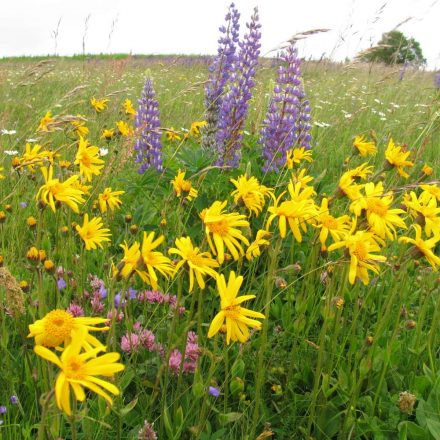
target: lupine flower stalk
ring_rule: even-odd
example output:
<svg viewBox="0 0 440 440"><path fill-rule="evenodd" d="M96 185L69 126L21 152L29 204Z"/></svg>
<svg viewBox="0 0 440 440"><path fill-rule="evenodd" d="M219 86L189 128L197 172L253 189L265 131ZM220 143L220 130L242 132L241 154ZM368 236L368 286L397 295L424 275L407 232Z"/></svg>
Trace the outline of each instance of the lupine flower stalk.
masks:
<svg viewBox="0 0 440 440"><path fill-rule="evenodd" d="M278 68L278 74L266 115L260 134L259 142L263 149L264 162L263 171L279 171L286 161L286 152L296 146L304 146L310 149L310 106L305 94L301 81L300 61L295 45L291 44L280 56L282 63Z"/></svg>
<svg viewBox="0 0 440 440"><path fill-rule="evenodd" d="M218 52L209 68L210 75L205 88L205 99L206 117L207 125L204 127L202 135L202 148L211 151L216 151L216 135L218 123L218 114L225 87L235 64L236 58L236 52L239 39L239 22L240 14L232 2L225 18L226 24L219 28L221 35L218 41L219 45Z"/></svg>
<svg viewBox="0 0 440 440"><path fill-rule="evenodd" d="M230 78L230 85L221 102L219 114L217 137L217 142L218 154L217 165L226 166L237 167L240 159L241 149L242 132L248 109L248 103L252 96L252 89L255 84L254 78L256 73L256 69L260 52L261 24L257 21L259 20L257 8L255 8L254 13L251 18L251 22L246 24L248 32L244 37L243 41L239 42L240 51L234 68Z"/></svg>
<svg viewBox="0 0 440 440"><path fill-rule="evenodd" d="M139 106L136 116L135 125L138 135L135 145L136 155L136 162L140 164L138 171L142 175L148 168L153 167L162 172L162 148L160 126L160 116L158 103L155 96L155 92L153 88L153 83L151 78L147 78L144 87L141 98L138 102Z"/></svg>

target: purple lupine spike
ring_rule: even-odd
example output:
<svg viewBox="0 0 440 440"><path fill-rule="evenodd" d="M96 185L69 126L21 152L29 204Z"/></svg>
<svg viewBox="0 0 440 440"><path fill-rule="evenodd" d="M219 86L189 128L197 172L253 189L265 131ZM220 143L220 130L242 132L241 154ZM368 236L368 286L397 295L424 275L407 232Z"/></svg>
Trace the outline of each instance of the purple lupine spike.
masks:
<svg viewBox="0 0 440 440"><path fill-rule="evenodd" d="M151 78L147 78L143 89L141 97L138 101L139 107L136 115L135 124L138 135L135 145L135 150L137 151L136 162L141 164L138 171L142 175L148 168L153 167L159 171L163 171L162 160L162 145L161 141L159 105L155 97L155 92L153 88L153 83Z"/></svg>
<svg viewBox="0 0 440 440"><path fill-rule="evenodd" d="M258 64L258 57L260 53L261 25L258 21L259 20L257 8L255 8L254 13L251 18L251 22L246 24L248 32L244 37L243 41L239 42L240 51L233 70L230 77L230 86L227 92L223 97L219 111L217 138L218 158L216 164L222 166L226 166L237 167L240 161L241 149L242 131L248 110L248 103L252 96L252 89L255 84L254 78L256 73L256 68Z"/></svg>
<svg viewBox="0 0 440 440"><path fill-rule="evenodd" d="M218 52L209 68L210 75L205 88L205 99L206 117L207 125L204 127L202 135L202 148L212 151L216 150L216 135L218 124L218 115L225 86L230 77L232 71L236 60L236 53L239 36L239 22L240 14L232 2L225 17L226 24L219 28L221 35L218 41L219 45Z"/></svg>
<svg viewBox="0 0 440 440"><path fill-rule="evenodd" d="M300 59L295 45L291 44L284 52L279 55L279 59L282 63L277 70L277 77L272 96L260 133L259 143L263 148L264 164L263 171L279 171L286 161L286 151L297 146L305 146L310 149L310 104L305 98L305 93L301 81Z"/></svg>
<svg viewBox="0 0 440 440"><path fill-rule="evenodd" d="M440 71L436 73L434 77L434 83L436 87L440 89Z"/></svg>

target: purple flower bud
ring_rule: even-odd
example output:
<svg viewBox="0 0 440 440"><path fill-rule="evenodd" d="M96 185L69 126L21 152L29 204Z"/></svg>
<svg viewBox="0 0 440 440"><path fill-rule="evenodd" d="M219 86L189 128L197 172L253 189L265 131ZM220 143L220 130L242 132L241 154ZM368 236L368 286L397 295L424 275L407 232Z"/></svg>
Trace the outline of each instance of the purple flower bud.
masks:
<svg viewBox="0 0 440 440"><path fill-rule="evenodd" d="M220 396L220 390L218 388L211 386L210 386L208 391L211 396L216 397L216 398Z"/></svg>
<svg viewBox="0 0 440 440"><path fill-rule="evenodd" d="M57 287L58 291L60 291L66 288L67 286L67 285L64 279L63 278L59 278L57 281Z"/></svg>
<svg viewBox="0 0 440 440"><path fill-rule="evenodd" d="M6 406L2 405L0 407L0 414L4 414L8 411L7 410Z"/></svg>
<svg viewBox="0 0 440 440"><path fill-rule="evenodd" d="M10 400L9 398L11 404L14 404L12 405L18 404L19 401L17 396L15 395L10 396Z"/></svg>

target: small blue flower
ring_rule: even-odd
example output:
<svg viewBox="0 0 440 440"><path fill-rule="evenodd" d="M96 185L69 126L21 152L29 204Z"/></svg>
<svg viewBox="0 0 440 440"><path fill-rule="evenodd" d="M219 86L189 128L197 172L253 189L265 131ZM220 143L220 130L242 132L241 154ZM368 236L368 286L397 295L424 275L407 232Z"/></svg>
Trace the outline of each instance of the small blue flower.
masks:
<svg viewBox="0 0 440 440"><path fill-rule="evenodd" d="M214 397L218 398L220 394L220 390L218 388L211 386L209 388L209 394Z"/></svg>
<svg viewBox="0 0 440 440"><path fill-rule="evenodd" d="M67 285L64 279L63 278L59 278L57 281L57 287L58 291L60 291L66 288L67 286Z"/></svg>
<svg viewBox="0 0 440 440"><path fill-rule="evenodd" d="M15 395L11 395L9 401L10 399L10 403L15 405L16 403L17 405L19 401L17 396Z"/></svg>
<svg viewBox="0 0 440 440"><path fill-rule="evenodd" d="M6 406L2 405L0 407L0 414L4 414L8 411L7 410Z"/></svg>

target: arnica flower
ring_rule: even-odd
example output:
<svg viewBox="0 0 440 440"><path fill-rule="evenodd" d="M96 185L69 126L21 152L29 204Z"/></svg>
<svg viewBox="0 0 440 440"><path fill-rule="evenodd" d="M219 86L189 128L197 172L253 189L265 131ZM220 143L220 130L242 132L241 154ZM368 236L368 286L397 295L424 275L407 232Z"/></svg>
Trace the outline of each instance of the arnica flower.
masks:
<svg viewBox="0 0 440 440"><path fill-rule="evenodd" d="M394 139L390 138L387 148L385 152L386 164L388 167L392 167L396 168L398 172L402 177L407 178L410 176L404 169L406 167L413 167L414 163L407 160L407 159L411 153L410 151L403 151L401 146L395 145L393 140Z"/></svg>
<svg viewBox="0 0 440 440"><path fill-rule="evenodd" d="M29 338L35 338L35 344L51 348L55 348L68 345L71 341L75 337L81 341L81 345L86 349L97 348L103 348L102 343L97 339L88 333L91 331L106 331L110 328L106 326L98 327L97 325L106 323L108 319L95 317L75 317L66 310L57 309L48 313L42 318L29 325Z"/></svg>
<svg viewBox="0 0 440 440"><path fill-rule="evenodd" d="M420 185L420 187L423 191L421 194L421 196L425 196L428 194L433 197L437 199L437 201L440 201L440 187L439 187L435 185Z"/></svg>
<svg viewBox="0 0 440 440"><path fill-rule="evenodd" d="M190 201L196 198L198 194L198 191L192 187L192 184L190 180L185 180L186 171L182 171L179 169L177 174L171 182L173 186L175 193L177 197L182 197Z"/></svg>
<svg viewBox="0 0 440 440"><path fill-rule="evenodd" d="M342 240L350 231L351 221L350 217L347 214L339 217L335 217L330 213L328 205L329 201L328 198L323 198L316 220L316 226L320 231L319 239L321 244L321 250L323 251L327 250L327 240L330 235L335 242Z"/></svg>
<svg viewBox="0 0 440 440"><path fill-rule="evenodd" d="M307 223L314 218L315 218L317 213L315 204L309 197L301 200L291 200L280 202L281 199L285 193L282 193L275 202L274 205L268 208L268 213L270 213L266 226L266 230L268 230L274 220L278 218L278 224L281 238L285 238L287 231L287 224L298 242L302 241L301 228L305 233L307 230Z"/></svg>
<svg viewBox="0 0 440 440"><path fill-rule="evenodd" d="M33 172L35 169L35 165L42 165L47 158L49 153L47 150L40 151L42 148L42 146L37 144L33 145L27 143L25 147L25 152L22 157L19 161L20 165L28 167L29 171Z"/></svg>
<svg viewBox="0 0 440 440"><path fill-rule="evenodd" d="M108 141L112 139L115 135L115 130L113 129L103 129L102 133L100 138Z"/></svg>
<svg viewBox="0 0 440 440"><path fill-rule="evenodd" d="M397 235L396 227L406 229L406 225L404 221L400 216L406 213L404 210L397 208L390 208L394 198L391 193L385 194L382 181L375 184L369 181L363 188L365 196L361 195L358 199L352 202L349 209L358 217L364 212L372 232L383 239L387 238L391 240L395 239Z"/></svg>
<svg viewBox="0 0 440 440"><path fill-rule="evenodd" d="M151 285L153 289L158 289L158 278L156 272L157 271L165 277L168 278L174 275L175 272L171 260L165 256L160 252L154 250L163 242L165 238L163 235L158 237L157 239L154 239L155 233L151 231L148 235L144 231L141 252L141 256L143 264L142 270L137 270L138 274L144 282Z"/></svg>
<svg viewBox="0 0 440 440"><path fill-rule="evenodd" d="M345 195L351 200L355 200L361 197L360 189L361 190L363 186L356 183L360 180L365 180L373 171L373 166L369 166L365 163L353 169L344 172L340 179L338 189L339 193Z"/></svg>
<svg viewBox="0 0 440 440"><path fill-rule="evenodd" d="M374 155L377 153L377 149L376 145L374 141L368 141L365 136L356 136L354 140L353 141L353 146L355 150L360 156L365 157L369 155Z"/></svg>
<svg viewBox="0 0 440 440"><path fill-rule="evenodd" d="M77 119L72 121L71 123L73 127L73 130L78 137L81 137L86 138L89 134L89 130L87 126L86 128L85 121L86 123L85 117L81 115L77 115Z"/></svg>
<svg viewBox="0 0 440 440"><path fill-rule="evenodd" d="M41 169L45 182L45 184L41 186L36 196L36 201L40 200L51 207L52 211L56 212L56 202L64 203L76 213L79 213L78 204L82 204L86 200L81 196L85 195L83 190L74 187L80 177L77 175L73 175L63 182L53 178L53 167L49 165L49 168L43 167Z"/></svg>
<svg viewBox="0 0 440 440"><path fill-rule="evenodd" d="M205 121L194 121L191 125L189 132L189 136L198 137L200 136L201 132L201 128L207 125L207 122Z"/></svg>
<svg viewBox="0 0 440 440"><path fill-rule="evenodd" d="M92 97L90 101L90 103L97 113L99 113L106 109L109 101L109 99L97 99L94 97Z"/></svg>
<svg viewBox="0 0 440 440"><path fill-rule="evenodd" d="M265 319L265 315L259 312L252 311L241 306L242 303L251 299L255 298L255 295L246 295L237 297L240 288L243 282L243 276L236 276L234 271L231 271L227 285L223 274L217 276L217 286L221 301L221 311L216 315L211 323L208 333L208 338L211 338L218 333L226 321L226 341L228 345L232 339L233 342L238 341L242 343L246 342L249 338L250 334L248 327L260 330L262 325L257 319Z"/></svg>
<svg viewBox="0 0 440 440"><path fill-rule="evenodd" d="M128 279L138 268L141 263L140 243L136 242L131 246L128 246L127 242L125 242L119 246L124 250L124 256L119 265L119 269L117 272L117 276L121 276L125 279Z"/></svg>
<svg viewBox="0 0 440 440"><path fill-rule="evenodd" d="M0 180L5 179L5 176L1 173L4 172L4 167L1 167L0 165Z"/></svg>
<svg viewBox="0 0 440 440"><path fill-rule="evenodd" d="M265 186L260 184L258 180L253 176L249 177L245 174L235 179L230 179L231 183L237 188L231 194L234 198L234 202L238 204L243 204L248 210L250 214L253 213L257 216L260 214L265 204L265 196L273 196L273 190Z"/></svg>
<svg viewBox="0 0 440 440"><path fill-rule="evenodd" d="M299 165L303 161L311 162L313 161L312 157L312 153L310 150L306 150L304 146L300 148L295 148L287 151L286 154L286 165L288 169L292 169L295 165Z"/></svg>
<svg viewBox="0 0 440 440"><path fill-rule="evenodd" d="M39 125L37 129L37 132L41 131L48 132L50 131L50 123L51 125L54 121L54 118L52 118L52 115L50 111L45 114L45 115L41 120Z"/></svg>
<svg viewBox="0 0 440 440"><path fill-rule="evenodd" d="M85 177L86 182L92 181L92 176L101 174L101 170L104 166L104 161L99 158L99 148L95 146L91 146L88 141L81 137L80 138L76 158L74 164L80 166L80 175Z"/></svg>
<svg viewBox="0 0 440 440"><path fill-rule="evenodd" d="M181 136L178 133L172 126L171 128L167 129L166 132L166 136L167 140L172 141L177 141L181 140Z"/></svg>
<svg viewBox="0 0 440 440"><path fill-rule="evenodd" d="M270 245L270 241L266 239L271 236L271 233L265 230L258 230L256 236L255 240L250 244L246 251L246 258L250 261L255 258L259 257L261 254L261 247L266 247Z"/></svg>
<svg viewBox="0 0 440 440"><path fill-rule="evenodd" d="M421 193L419 197L416 196L415 192L411 191L409 199L404 201L410 213L417 223L424 227L425 234L429 237L433 234L436 235L440 235L440 207L437 203L437 199L428 193Z"/></svg>
<svg viewBox="0 0 440 440"><path fill-rule="evenodd" d="M311 176L306 174L308 170L304 169L301 169L291 174L290 182L295 185L295 184L299 183L301 184L301 188L305 188L309 186L308 184L314 180L315 179Z"/></svg>
<svg viewBox="0 0 440 440"><path fill-rule="evenodd" d="M133 106L132 102L130 99L126 98L123 104L123 109L126 115L133 116L137 115L136 114L136 111Z"/></svg>
<svg viewBox="0 0 440 440"><path fill-rule="evenodd" d="M120 135L125 137L130 136L134 134L133 128L126 122L122 120L116 122L116 125L118 132Z"/></svg>
<svg viewBox="0 0 440 440"><path fill-rule="evenodd" d="M92 218L89 222L89 217L87 213L84 216L83 226L76 225L76 229L78 233L83 240L85 244L85 250L97 249L97 245L98 246L103 249L102 243L111 240L107 237L111 236L109 228L103 228L102 218L98 217Z"/></svg>
<svg viewBox="0 0 440 440"><path fill-rule="evenodd" d="M422 239L422 230L421 226L416 224L417 225L412 225L415 231L415 238L404 236L399 238L399 242L414 244L414 253L416 257L424 256L432 267L434 271L438 271L438 266L440 266L440 259L433 251L440 240L440 234L436 234L431 238L426 240Z"/></svg>
<svg viewBox="0 0 440 440"><path fill-rule="evenodd" d="M55 395L58 408L65 412L67 415L71 415L70 388L72 389L76 400L82 402L86 399L85 387L102 397L112 406L112 399L107 392L117 396L121 393L115 385L95 376L113 377L115 373L122 371L125 365L116 362L120 359L119 353L113 352L98 356L101 347L81 353L81 337L77 335L65 349L60 357L45 347L38 345L34 348L35 353L46 360L53 363L60 368L60 372L57 377L55 387Z"/></svg>
<svg viewBox="0 0 440 440"><path fill-rule="evenodd" d="M422 172L424 176L431 176L433 173L434 172L433 167L429 166L428 164L424 164L423 169L422 167Z"/></svg>
<svg viewBox="0 0 440 440"><path fill-rule="evenodd" d="M98 195L98 200L99 206L101 213L105 213L109 208L113 212L114 210L119 209L122 204L122 202L119 197L121 195L125 193L125 191L112 191L112 187L107 187L103 192Z"/></svg>
<svg viewBox="0 0 440 440"><path fill-rule="evenodd" d="M204 290L205 286L204 276L208 275L214 278L217 276L217 272L213 269L219 267L218 262L212 258L210 252L200 252L200 249L192 244L190 237L182 237L180 238L176 238L175 242L176 248L172 248L167 251L171 254L178 254L182 259L176 264L175 269L176 272L180 270L184 265L188 270L189 274L189 292L192 292L194 284L194 275L200 288Z"/></svg>
<svg viewBox="0 0 440 440"><path fill-rule="evenodd" d="M236 261L245 254L241 244L242 242L249 247L249 242L238 228L249 228L249 222L245 220L245 216L237 213L224 213L223 211L228 201L221 202L216 200L210 207L202 211L200 215L205 226L205 231L211 251L216 255L219 263L222 264L225 259L224 247L225 245Z"/></svg>
<svg viewBox="0 0 440 440"><path fill-rule="evenodd" d="M386 261L386 256L374 254L381 251L379 244L381 240L371 232L361 231L355 231L356 225L354 221L351 231L341 240L329 246L328 251L330 252L340 248L345 247L347 252L350 257L349 280L350 284L354 284L357 278L361 279L365 286L369 284L369 278L368 269L377 274L379 273L379 267L377 263Z"/></svg>

